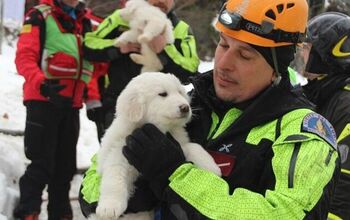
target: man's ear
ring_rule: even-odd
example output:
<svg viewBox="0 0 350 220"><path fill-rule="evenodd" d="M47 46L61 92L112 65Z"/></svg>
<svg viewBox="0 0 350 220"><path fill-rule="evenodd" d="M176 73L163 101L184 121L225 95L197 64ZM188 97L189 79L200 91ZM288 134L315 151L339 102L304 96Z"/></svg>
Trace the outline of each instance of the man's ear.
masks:
<svg viewBox="0 0 350 220"><path fill-rule="evenodd" d="M138 122L143 118L145 111L145 103L143 98L142 95L138 94L137 91L130 91L124 90L120 95L117 101L117 116L118 118L118 114L123 115L123 116L128 118L130 121L134 122Z"/></svg>

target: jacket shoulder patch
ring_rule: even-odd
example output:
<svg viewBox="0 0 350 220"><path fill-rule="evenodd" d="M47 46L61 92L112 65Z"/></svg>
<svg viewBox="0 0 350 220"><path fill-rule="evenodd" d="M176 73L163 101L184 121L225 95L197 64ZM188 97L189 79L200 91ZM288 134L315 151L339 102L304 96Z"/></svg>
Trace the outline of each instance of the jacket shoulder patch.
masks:
<svg viewBox="0 0 350 220"><path fill-rule="evenodd" d="M315 134L322 138L334 148L336 149L337 147L336 134L334 129L330 122L322 116L316 113L310 113L304 117L302 125L302 131L304 131Z"/></svg>

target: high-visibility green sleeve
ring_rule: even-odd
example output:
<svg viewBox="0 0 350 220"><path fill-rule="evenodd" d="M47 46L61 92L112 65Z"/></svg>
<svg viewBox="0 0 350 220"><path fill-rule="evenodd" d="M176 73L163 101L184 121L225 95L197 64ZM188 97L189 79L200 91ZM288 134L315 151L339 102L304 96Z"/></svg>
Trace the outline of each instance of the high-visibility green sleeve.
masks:
<svg viewBox="0 0 350 220"><path fill-rule="evenodd" d="M102 49L114 45L114 43L116 36L110 37L107 36L109 35L120 26L123 26L128 27L128 25L120 16L119 10L116 10L116 11L105 19L98 27L95 31L87 33L84 40L86 46L90 48L97 49Z"/></svg>
<svg viewBox="0 0 350 220"><path fill-rule="evenodd" d="M170 188L188 203L203 215L210 219L230 220L235 219L303 219L305 212L312 210L321 197L325 187L330 181L333 175L335 168L336 160L338 156L331 146L320 138L313 134L309 134L307 138L301 143L298 156L296 159L295 170L293 180L293 187L289 188L288 179L290 163L295 146L293 142L281 142L273 145L274 156L272 160L272 165L276 180L275 189L266 191L265 195L257 193L241 188L237 188L230 194L228 185L222 178L218 177L211 173L197 168L192 164L185 164L179 167L170 177Z"/></svg>
<svg viewBox="0 0 350 220"><path fill-rule="evenodd" d="M99 191L100 186L101 176L97 171L97 159L96 153L92 158L91 160L92 164L86 172L84 178L82 182L81 193L83 197L84 200L88 203L92 203L97 202L100 194L100 189Z"/></svg>
<svg viewBox="0 0 350 220"><path fill-rule="evenodd" d="M175 44L170 44L165 47L165 51L170 58L171 58L173 62L190 72L194 73L197 71L199 63L199 58L197 52L196 43L195 39L193 35L189 34L189 25L182 21L180 21L176 26L174 29ZM180 46L182 51L181 52L175 47L176 42L180 42Z"/></svg>
<svg viewBox="0 0 350 220"><path fill-rule="evenodd" d="M105 62L113 60L119 57L120 53L119 49L114 46L115 40L120 34L122 32L128 29L128 24L120 16L119 10L117 10L105 19L98 27L95 31L86 33L84 40L83 50L85 58L91 61Z"/></svg>

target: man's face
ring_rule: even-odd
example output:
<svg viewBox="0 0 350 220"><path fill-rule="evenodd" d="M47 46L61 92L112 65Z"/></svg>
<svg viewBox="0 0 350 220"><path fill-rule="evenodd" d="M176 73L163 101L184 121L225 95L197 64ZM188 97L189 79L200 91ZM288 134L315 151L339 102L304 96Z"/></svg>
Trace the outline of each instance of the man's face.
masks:
<svg viewBox="0 0 350 220"><path fill-rule="evenodd" d="M164 13L168 13L171 9L173 7L174 1L175 0L148 0L148 2L152 5L160 8Z"/></svg>
<svg viewBox="0 0 350 220"><path fill-rule="evenodd" d="M310 54L312 46L312 44L310 43L303 43L300 48L299 46L298 49L299 54L302 58L303 64L301 68L302 70L301 72L303 76L310 80L312 80L321 76L322 76L322 74L316 73L314 73L306 71L306 66L308 63L309 58L310 60Z"/></svg>
<svg viewBox="0 0 350 220"><path fill-rule="evenodd" d="M255 96L270 85L275 77L273 69L266 61L261 54L248 44L232 38L222 33L220 35L220 41L216 49L213 77L216 94L221 100L237 103L247 100Z"/></svg>
<svg viewBox="0 0 350 220"><path fill-rule="evenodd" d="M79 4L79 0L62 0L63 3L69 6L74 8Z"/></svg>

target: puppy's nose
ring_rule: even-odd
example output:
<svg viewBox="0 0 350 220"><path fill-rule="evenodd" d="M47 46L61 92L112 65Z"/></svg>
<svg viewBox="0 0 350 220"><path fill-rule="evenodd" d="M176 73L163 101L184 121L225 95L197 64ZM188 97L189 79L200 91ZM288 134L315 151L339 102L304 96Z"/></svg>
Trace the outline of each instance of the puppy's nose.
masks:
<svg viewBox="0 0 350 220"><path fill-rule="evenodd" d="M189 105L185 104L183 104L179 106L181 114L182 113L188 113L189 111Z"/></svg>

